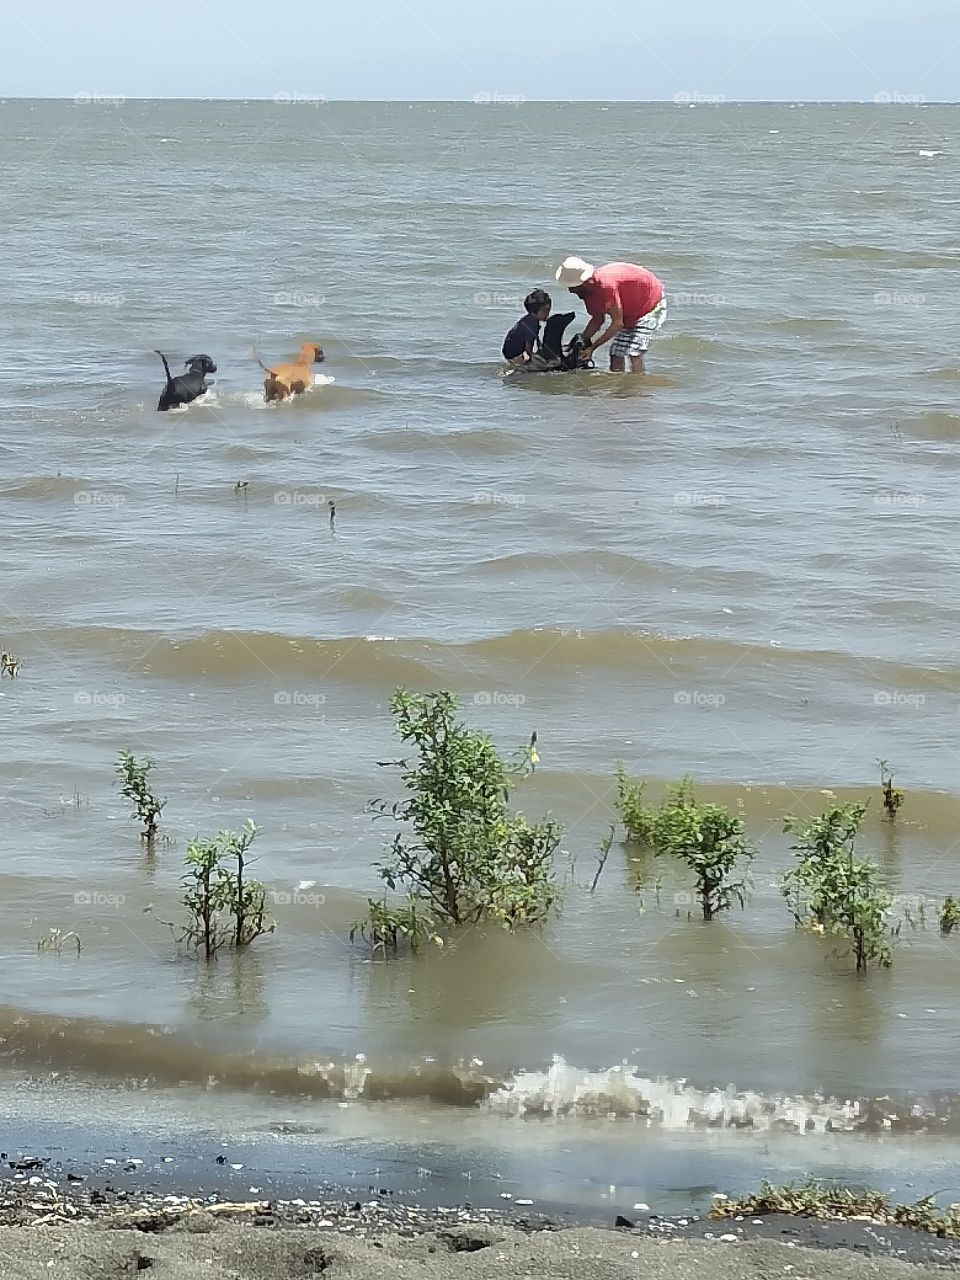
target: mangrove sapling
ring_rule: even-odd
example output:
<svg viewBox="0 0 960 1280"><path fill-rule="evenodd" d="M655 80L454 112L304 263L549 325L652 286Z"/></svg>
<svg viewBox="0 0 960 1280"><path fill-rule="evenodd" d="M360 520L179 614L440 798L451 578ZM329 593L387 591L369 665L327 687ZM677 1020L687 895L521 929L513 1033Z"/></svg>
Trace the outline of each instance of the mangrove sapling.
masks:
<svg viewBox="0 0 960 1280"><path fill-rule="evenodd" d="M629 776L622 761L618 761L616 771L616 792L615 807L626 832L627 840L635 843L650 844L652 840L653 823L655 814L653 807L645 803L644 796L646 784L644 779L634 779Z"/></svg>
<svg viewBox="0 0 960 1280"><path fill-rule="evenodd" d="M22 664L18 659L8 652L2 651L0 654L0 676L5 674L12 679L18 675Z"/></svg>
<svg viewBox="0 0 960 1280"><path fill-rule="evenodd" d="M443 691L417 696L398 689L390 703L400 741L415 751L415 759L380 763L399 767L408 798L395 804L380 800L370 802L376 817L393 817L404 828L394 836L387 859L377 868L388 889L406 895L400 904L369 899L367 916L352 927L351 937L362 936L380 950L395 949L402 941L415 950L428 940L442 946L444 931L493 920L508 930L544 921L556 908L559 894L552 861L560 841L560 827L548 819L532 825L508 808L511 772L488 737L455 718L460 703L453 694Z"/></svg>
<svg viewBox="0 0 960 1280"><path fill-rule="evenodd" d="M595 892L600 878L605 867L611 849L614 842L616 829L614 825L611 825L608 835L601 840L599 848L597 869L590 889L591 895Z"/></svg>
<svg viewBox="0 0 960 1280"><path fill-rule="evenodd" d="M247 853L258 833L258 829L252 820L247 820L240 833L221 832L218 837L220 844L220 873L226 882L226 908L234 918L233 941L237 948L247 946L257 937L266 931L265 923L266 911L264 886L258 881L245 879L247 863ZM224 865L225 858L236 862L236 871L232 870Z"/></svg>
<svg viewBox="0 0 960 1280"><path fill-rule="evenodd" d="M503 764L507 775L523 780L533 775L540 760L537 748L538 738L537 732L533 730L528 744L515 751L510 761ZM509 786L505 793L505 800L509 803Z"/></svg>
<svg viewBox="0 0 960 1280"><path fill-rule="evenodd" d="M78 957L82 948L80 936L74 931L65 932L57 928L52 928L47 936L40 939L37 944L37 954L54 951L58 954L62 954L65 945L69 942L73 942Z"/></svg>
<svg viewBox="0 0 960 1280"><path fill-rule="evenodd" d="M960 901L949 895L943 901L939 914L939 931L944 936L948 936L960 923Z"/></svg>
<svg viewBox="0 0 960 1280"><path fill-rule="evenodd" d="M213 839L197 839L189 843L185 857L187 869L182 881L186 891L182 900L190 915L179 939L198 949L202 948L208 960L230 942L237 948L249 945L257 936L267 931L264 887L259 881L246 879L247 853L259 830L249 819L239 834L223 830Z"/></svg>
<svg viewBox="0 0 960 1280"><path fill-rule="evenodd" d="M898 812L904 801L904 791L893 786L893 775L886 760L878 760L880 771L880 779L884 809L890 822L895 821Z"/></svg>
<svg viewBox="0 0 960 1280"><path fill-rule="evenodd" d="M58 796L58 808L46 808L41 810L41 814L46 818L63 817L69 814L79 816L84 808L89 807L89 797L81 795L75 785L74 793L71 797L67 797L61 792Z"/></svg>
<svg viewBox="0 0 960 1280"><path fill-rule="evenodd" d="M668 786L659 808L644 802L645 780L632 779L626 772L622 762L618 762L616 776L617 795L615 804L626 831L628 841L646 845L657 852L667 852L666 845L670 837L675 811L697 807L693 779L687 774L677 783Z"/></svg>
<svg viewBox="0 0 960 1280"><path fill-rule="evenodd" d="M431 915L418 911L418 901L414 896L409 895L402 905L390 905L386 899L382 901L368 900L368 917L350 927L349 936L351 943L358 937L364 937L369 941L373 952L385 955L389 951L396 951L404 943L414 952L420 951L425 944L432 943L442 947L443 940L436 932Z"/></svg>
<svg viewBox="0 0 960 1280"><path fill-rule="evenodd" d="M626 829L628 839L645 845L659 854L676 856L687 863L695 875L695 892L700 904L704 920L711 920L720 912L730 909L735 902L744 905L747 888L745 880L736 876L739 868L753 858L754 850L746 839L743 821L722 805L702 804L697 801L692 778L688 775L668 788L659 808L644 803L644 781L629 778L622 763L618 763L616 778L617 790L616 806Z"/></svg>
<svg viewBox="0 0 960 1280"><path fill-rule="evenodd" d="M710 921L719 913L730 909L735 902L744 907L747 890L746 880L736 877L741 867L753 859L755 851L746 839L743 820L721 805L696 803L688 789L677 788L660 811L656 821L657 852L677 857L686 862L695 875L695 893L700 903L704 921Z"/></svg>
<svg viewBox="0 0 960 1280"><path fill-rule="evenodd" d="M188 844L185 860L188 869L182 880L186 891L182 900L190 915L182 933L182 940L196 948L202 947L208 960L229 940L230 930L223 919L226 902L226 886L219 874L219 848L217 840L196 840Z"/></svg>
<svg viewBox="0 0 960 1280"><path fill-rule="evenodd" d="M134 805L134 814L144 826L140 837L151 843L156 836L158 819L167 801L156 796L149 783L149 775L157 763L147 756L140 762L129 751L121 750L116 768L116 776L120 785L121 794Z"/></svg>
<svg viewBox="0 0 960 1280"><path fill-rule="evenodd" d="M892 964L892 945L899 933L899 926L891 927L889 920L893 899L882 885L880 868L874 863L857 859L854 844L867 807L863 802L832 807L814 819L802 820L788 815L784 829L796 836L797 864L783 875L781 891L791 908L797 926L821 934L827 934L844 939L855 956L857 973L865 972L871 964L888 969Z"/></svg>

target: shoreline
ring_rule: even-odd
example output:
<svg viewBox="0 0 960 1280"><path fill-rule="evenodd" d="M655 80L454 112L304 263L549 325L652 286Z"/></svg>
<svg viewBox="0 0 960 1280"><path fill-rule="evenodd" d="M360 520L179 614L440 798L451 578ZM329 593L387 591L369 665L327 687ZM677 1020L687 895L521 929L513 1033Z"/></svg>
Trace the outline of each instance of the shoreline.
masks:
<svg viewBox="0 0 960 1280"><path fill-rule="evenodd" d="M100 1172L83 1173L47 1158L1 1154L6 1166L0 1176L0 1277L21 1280L51 1274L70 1280L156 1268L159 1275L187 1278L214 1261L210 1275L238 1280L278 1280L330 1270L336 1275L440 1278L450 1276L550 1276L576 1274L587 1280L615 1280L640 1273L677 1280L709 1271L728 1277L822 1273L824 1249L832 1252L830 1270L838 1276L906 1277L926 1274L928 1267L960 1269L960 1241L864 1218L837 1220L778 1213L723 1217L640 1212L629 1218L611 1213L605 1224L576 1214L547 1215L513 1206L501 1209L477 1208L467 1203L434 1207L407 1203L382 1187L365 1200L250 1197L242 1201L198 1188L164 1194L137 1184L137 1161L127 1163L128 1186L118 1187Z"/></svg>

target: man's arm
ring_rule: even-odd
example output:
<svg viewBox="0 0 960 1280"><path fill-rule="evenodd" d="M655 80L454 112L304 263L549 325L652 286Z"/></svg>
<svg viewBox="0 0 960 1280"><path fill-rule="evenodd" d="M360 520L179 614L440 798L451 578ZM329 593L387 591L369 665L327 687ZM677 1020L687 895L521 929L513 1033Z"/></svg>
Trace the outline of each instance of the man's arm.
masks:
<svg viewBox="0 0 960 1280"><path fill-rule="evenodd" d="M594 333L600 325L600 321L592 321L585 331L583 336L588 340L588 344L584 351L584 356L588 358L598 348L613 339L618 332L623 328L623 312L620 304L614 304L607 313L610 323L607 329L596 340L591 342L591 325Z"/></svg>
<svg viewBox="0 0 960 1280"><path fill-rule="evenodd" d="M602 323L603 317L599 315L597 318L592 316L582 334L585 343L589 344L590 341L600 328Z"/></svg>

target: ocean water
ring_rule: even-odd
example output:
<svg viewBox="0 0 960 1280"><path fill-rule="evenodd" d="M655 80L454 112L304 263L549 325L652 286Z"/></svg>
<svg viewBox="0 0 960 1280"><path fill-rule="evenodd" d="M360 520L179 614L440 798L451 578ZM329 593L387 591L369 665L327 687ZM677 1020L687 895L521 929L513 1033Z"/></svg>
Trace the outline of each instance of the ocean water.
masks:
<svg viewBox="0 0 960 1280"><path fill-rule="evenodd" d="M859 981L816 940L795 935L776 883L791 855L780 819L842 797L874 796L861 847L881 861L894 892L934 909L957 882L958 386L956 107L202 103L2 102L0 224L6 257L0 462L0 641L23 665L2 683L2 1039L10 1081L49 1074L149 1097L189 1084L257 1107L375 1108L380 1139L410 1106L440 1129L454 1112L531 1134L609 1117L618 1148L655 1128L696 1153L698 1133L730 1143L814 1133L840 1161L855 1137L952 1151L960 1026L958 949L931 929L906 932L893 971ZM371 891L386 831L364 809L391 782L375 764L392 753L389 695L398 686L455 689L469 718L512 752L538 731L541 764L517 796L525 812L560 818L575 869L563 916L540 935L472 934L449 952L381 965L346 940ZM565 254L645 262L666 282L670 313L641 380L607 373L504 379L498 353L503 333ZM711 928L676 913L683 877L616 844L594 897L583 890L612 817L612 776L618 758L654 786L690 771L710 796L741 807L760 850L748 909ZM268 886L277 932L210 968L178 955L165 921L176 919L184 842L250 817L261 826L255 871ZM156 757L165 840L147 855L111 776L120 747ZM311 338L327 351L317 387L296 403L264 406L253 348L272 364ZM159 415L160 349L176 364L203 350L219 364L214 391L186 411ZM895 829L880 821L876 759L889 759L908 798ZM82 952L37 953L51 929L79 934Z"/></svg>

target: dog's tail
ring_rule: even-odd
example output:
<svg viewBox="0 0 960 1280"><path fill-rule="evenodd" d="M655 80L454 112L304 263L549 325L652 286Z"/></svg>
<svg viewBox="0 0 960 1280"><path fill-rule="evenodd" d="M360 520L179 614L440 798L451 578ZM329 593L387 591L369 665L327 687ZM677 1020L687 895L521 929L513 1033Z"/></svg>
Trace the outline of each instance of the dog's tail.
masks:
<svg viewBox="0 0 960 1280"><path fill-rule="evenodd" d="M268 374L272 374L270 368L263 363L256 351L255 347L251 347L251 358L256 361L262 370Z"/></svg>
<svg viewBox="0 0 960 1280"><path fill-rule="evenodd" d="M172 377L166 357L161 351L155 349L155 352L161 359L163 363L166 375L168 381L172 381Z"/></svg>

